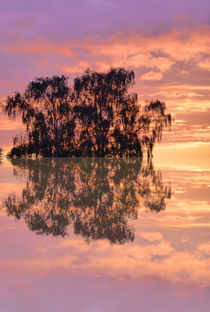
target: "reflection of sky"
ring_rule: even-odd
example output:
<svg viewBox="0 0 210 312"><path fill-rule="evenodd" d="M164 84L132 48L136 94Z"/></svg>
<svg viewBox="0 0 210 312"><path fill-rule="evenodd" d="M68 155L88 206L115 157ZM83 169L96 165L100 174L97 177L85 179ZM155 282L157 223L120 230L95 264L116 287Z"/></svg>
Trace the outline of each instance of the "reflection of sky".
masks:
<svg viewBox="0 0 210 312"><path fill-rule="evenodd" d="M84 239L70 232L70 236L65 238L55 238L44 236L40 236L28 231L24 221L14 221L12 217L8 218L3 208L0 219L1 224L0 237L1 254L0 267L1 282L0 287L0 307L2 311L113 311L200 311L205 312L209 311L210 269L210 218L209 213L210 205L209 188L210 172L201 166L195 165L196 170L190 169L186 171L177 167L173 170L173 162L169 169L163 166L162 174L164 182L171 182L173 193L172 199L167 201L166 210L159 213L145 212L143 207L139 212L138 220L128 220L135 228L135 242L122 245L111 245L106 241L100 240L87 244ZM13 176L11 165L5 163L0 167L6 181L0 180L3 191L1 198L7 197L6 190L19 193L24 185L24 177L18 179Z"/></svg>
<svg viewBox="0 0 210 312"><path fill-rule="evenodd" d="M173 115L175 120L171 133L164 137L166 142L208 142L210 138L209 119L209 106L210 96L209 89L210 77L209 73L210 67L210 37L209 2L204 0L198 1L193 0L169 2L161 0L103 1L105 0L59 1L39 0L33 3L23 0L16 1L11 5L9 1L1 0L0 25L2 30L0 36L0 96L3 102L6 96L17 90L23 90L27 83L36 77L57 74L65 74L70 76L70 83L76 75L80 75L87 67L100 71L106 70L111 66L121 66L134 69L136 76L136 85L134 90L138 92L141 100L158 98L166 102L168 109ZM20 124L10 124L5 116L0 115L0 146L6 147L11 144L15 132L20 133Z"/></svg>

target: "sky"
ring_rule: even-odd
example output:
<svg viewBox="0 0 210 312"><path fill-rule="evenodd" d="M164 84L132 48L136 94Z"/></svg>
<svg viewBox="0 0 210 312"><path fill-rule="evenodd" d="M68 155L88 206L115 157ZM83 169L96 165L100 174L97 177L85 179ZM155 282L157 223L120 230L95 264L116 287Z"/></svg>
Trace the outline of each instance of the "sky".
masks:
<svg viewBox="0 0 210 312"><path fill-rule="evenodd" d="M188 144L194 142L205 144L209 152L210 125L210 2L206 0L179 0L175 1L155 0L58 0L46 0L28 1L24 0L8 1L0 0L0 102L4 102L6 97L17 91L23 91L27 84L36 77L66 74L71 85L73 78L80 75L88 68L99 71L106 71L112 66L135 70L136 83L131 92L138 92L141 101L159 99L165 101L168 111L174 117L174 121L171 132L164 136L163 143L168 144ZM8 121L6 116L0 113L0 146L7 147L12 144L12 137L17 133L21 133L21 124Z"/></svg>

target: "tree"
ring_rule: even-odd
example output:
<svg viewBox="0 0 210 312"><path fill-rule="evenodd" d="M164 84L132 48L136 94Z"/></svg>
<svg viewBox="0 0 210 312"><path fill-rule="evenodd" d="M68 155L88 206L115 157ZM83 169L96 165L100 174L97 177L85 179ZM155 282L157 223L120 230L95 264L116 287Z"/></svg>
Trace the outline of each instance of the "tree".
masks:
<svg viewBox="0 0 210 312"><path fill-rule="evenodd" d="M148 156L152 157L152 150L155 143L161 140L163 129L171 125L171 115L166 113L166 107L164 102L156 101L148 103L144 106L139 105L137 94L128 92L129 87L133 86L135 82L134 72L126 70L122 68L112 68L106 73L100 73L87 69L81 77L75 78L72 90L67 83L67 77L63 76L59 77L54 75L52 78L38 78L31 82L23 94L17 93L12 97L8 97L5 109L5 111L11 119L20 114L26 127L27 134L25 140L19 141L15 139L15 146L11 151L10 156L32 155L32 153L43 156L94 156L101 157L108 156L112 157L131 156L142 156L142 148L146 147L148 151Z"/></svg>
<svg viewBox="0 0 210 312"><path fill-rule="evenodd" d="M138 98L137 94L129 94L127 89L135 84L135 77L133 71L128 71L122 68L113 68L107 73L98 73L87 69L81 78L76 78L74 82L75 98L77 105L75 108L81 127L79 142L83 155L110 156L142 156L142 147L145 146L148 150L148 156L151 157L154 143L161 140L162 133L163 129L171 124L171 115L165 113L166 107L164 102L156 101L149 103L141 108L138 102Z"/></svg>
<svg viewBox="0 0 210 312"><path fill-rule="evenodd" d="M133 153L137 156L141 156L141 148L140 143L136 134L133 130L136 119L138 108L136 104L137 98L136 94L128 94L128 88L134 84L134 75L133 71L127 71L122 68L117 69L112 69L107 73L98 73L93 71L87 70L81 78L76 78L74 82L75 98L77 105L75 108L78 118L81 124L81 128L79 142L85 152L86 152L90 155L102 156L103 157L107 155L119 155L121 156L126 153L132 154Z"/></svg>
<svg viewBox="0 0 210 312"><path fill-rule="evenodd" d="M6 112L10 118L15 118L19 115L21 115L23 124L26 126L27 135L26 142L22 142L18 147L14 148L11 152L11 156L25 154L25 155L34 153L37 155L41 154L43 156L59 156L70 153L73 147L75 123L71 105L72 95L71 91L67 84L67 78L64 76L54 76L51 78L38 78L33 81L27 86L26 90L23 94L17 93L12 97L8 97L5 109ZM20 143L16 137L14 141L15 144Z"/></svg>

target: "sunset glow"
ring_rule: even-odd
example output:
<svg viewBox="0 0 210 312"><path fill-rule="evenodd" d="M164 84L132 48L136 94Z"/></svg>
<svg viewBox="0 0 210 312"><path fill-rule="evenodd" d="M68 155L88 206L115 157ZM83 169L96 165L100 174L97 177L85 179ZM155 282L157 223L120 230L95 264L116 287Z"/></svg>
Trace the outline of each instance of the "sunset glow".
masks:
<svg viewBox="0 0 210 312"><path fill-rule="evenodd" d="M0 0L0 220L0 312L156 312L210 312L210 307L210 0L178 0L174 1L158 0ZM68 81L63 77L64 95L50 101L54 81L45 88L49 93L48 101L29 92L29 96L11 104L19 114L16 119L2 111L8 96L24 92L29 83L40 77L50 77L54 76L68 76ZM74 79L81 76L88 69L106 74L112 68L125 68L127 75L123 76L125 88L117 83L104 111L100 101L110 94L110 90L101 91L102 81L109 86L117 78L122 83L122 75L98 79L99 93L91 98L91 91L79 81L79 88L72 94ZM26 98L31 103L22 110L28 119L28 152L29 157L7 157L13 145L14 136L25 135L27 126L22 123L19 103L23 104ZM85 101L94 107L96 113L85 114L83 110ZM146 134L147 127L157 141L149 140ZM142 141L140 145L135 139L139 129ZM133 140L128 141L129 136L120 136L124 128ZM118 88L126 91L120 98ZM84 155L88 148L94 153ZM151 108L148 104L161 103ZM130 76L127 86L124 78ZM55 106L60 115L56 118ZM127 87L132 97L127 97ZM157 143L162 132L162 142ZM133 153L127 154L128 146ZM149 128L151 117L153 129ZM80 102L75 100L77 92ZM72 109L73 98L76 109ZM135 75L135 85L133 79L132 70ZM126 117L126 110L132 113ZM161 119L160 127L155 127ZM96 117L99 110L101 118ZM80 138L85 138L81 145ZM142 114L145 104L147 108ZM158 115L154 113L165 111Z"/></svg>
<svg viewBox="0 0 210 312"><path fill-rule="evenodd" d="M11 7L3 1L1 9L2 18L1 23L2 28L0 54L1 52L0 95L3 104L6 97L16 91L22 91L28 82L39 76L50 76L54 74L64 74L70 77L69 83L73 83L73 78L83 73L88 68L99 71L107 71L111 66L122 67L135 70L136 84L133 90L139 94L141 103L145 100L158 99L165 101L169 112L173 115L175 121L170 134L165 136L164 141L169 142L209 142L210 136L209 122L210 118L210 94L209 90L210 80L210 29L208 17L209 6L206 1L196 2L191 0L167 4L163 0L149 2L143 1L85 1L76 3L69 1L54 2L45 1L39 9L39 4L31 4L23 0ZM12 145L12 137L15 131L21 133L21 124L17 122L11 124L6 117L1 114L0 125L1 140L0 145L7 148Z"/></svg>

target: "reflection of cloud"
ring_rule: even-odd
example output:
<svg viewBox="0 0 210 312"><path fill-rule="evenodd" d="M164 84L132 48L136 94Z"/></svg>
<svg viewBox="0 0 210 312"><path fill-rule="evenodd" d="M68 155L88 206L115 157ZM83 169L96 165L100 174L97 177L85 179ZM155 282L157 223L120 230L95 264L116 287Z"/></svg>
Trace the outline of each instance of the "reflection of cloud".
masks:
<svg viewBox="0 0 210 312"><path fill-rule="evenodd" d="M77 258L72 255L66 255L61 257L57 257L54 259L50 259L45 256L39 258L22 261L8 261L7 264L10 267L18 267L23 269L29 271L39 270L39 272L45 271L52 270L59 267L66 268L66 269L71 267L73 262L73 261Z"/></svg>
<svg viewBox="0 0 210 312"><path fill-rule="evenodd" d="M89 246L85 243L80 243L78 246L78 240L72 238L70 239L66 239L58 243L57 247L58 249L61 248L61 249L64 248L76 248L77 251L78 249L78 247L80 252L84 252L89 250Z"/></svg>
<svg viewBox="0 0 210 312"><path fill-rule="evenodd" d="M209 56L205 58L198 63L199 66L204 69L209 70L210 70L210 56Z"/></svg>
<svg viewBox="0 0 210 312"><path fill-rule="evenodd" d="M54 249L55 256L51 259L47 254L43 257L43 253L39 251L40 257L36 257L28 260L11 260L6 263L7 267L15 268L19 270L34 272L45 272L63 268L70 272L76 272L92 274L99 276L105 274L115 279L122 280L128 279L135 280L149 276L154 276L163 280L166 280L172 283L196 284L205 287L210 286L210 271L208 259L200 253L191 254L187 252L179 252L172 248L169 243L162 241L159 245L141 246L137 245L127 246L126 249L119 246L114 246L110 247L107 243L103 242L93 244L87 249L83 249L83 243L78 240L76 245L73 240L72 247L69 241L68 246L68 253L66 253L66 248L63 248L63 254L59 245L59 252ZM97 248L98 244L104 247Z"/></svg>
<svg viewBox="0 0 210 312"><path fill-rule="evenodd" d="M200 256L196 256L185 252L177 252L167 243L163 241L161 244L150 247L146 246L145 247L135 246L126 249L126 254L120 250L111 252L111 256L102 259L97 257L95 258L92 257L90 262L87 265L88 268L95 268L100 271L110 272L111 277L120 278L126 275L133 279L137 279L149 275L153 275L162 279L166 279L174 283L179 282L190 283L194 282L205 285L210 285L209 275L210 276L209 262L204 259L200 259ZM161 261L157 261L158 257Z"/></svg>
<svg viewBox="0 0 210 312"><path fill-rule="evenodd" d="M206 242L208 243L201 244L198 248L198 250L205 254L205 255L210 257L210 242Z"/></svg>
<svg viewBox="0 0 210 312"><path fill-rule="evenodd" d="M196 202L205 201L210 204L210 188L206 185L202 185L199 187L197 187L195 188L192 183L188 188L187 191L184 192L176 195L178 199L179 197L180 199L184 198L187 199L187 198L195 201Z"/></svg>
<svg viewBox="0 0 210 312"><path fill-rule="evenodd" d="M9 231L0 233L1 243L6 241L7 255L0 261L0 272L13 272L12 277L16 280L17 276L31 276L49 278L53 276L57 281L62 271L66 279L72 280L72 276L87 277L97 277L97 281L101 281L105 277L110 283L125 283L131 285L135 283L139 284L146 279L151 279L147 289L151 289L151 282L160 281L165 285L170 285L170 290L177 286L178 292L182 292L180 284L184 287L192 287L197 289L210 286L209 247L210 222L209 215L209 208L205 201L200 198L200 202L195 203L195 198L186 197L181 199L177 196L176 189L181 189L186 195L189 187L191 193L199 194L195 191L200 189L201 185L209 184L209 172L191 172L170 170L163 173L164 180L173 180L173 188L175 192L172 199L168 204L165 212L160 214L140 213L139 219L134 221L136 240L123 246L114 245L109 242L102 240L87 244L78 236L74 235L72 230L68 239L52 239L48 237L35 237L27 231L26 227L20 227L10 219L8 224L2 224L2 228ZM12 228L9 232L11 226L16 227L16 231ZM9 172L11 167L6 167ZM15 189L15 184L10 186ZM13 243L14 248L10 248ZM190 187L193 183L194 188Z"/></svg>
<svg viewBox="0 0 210 312"><path fill-rule="evenodd" d="M16 228L14 225L12 226L7 225L9 226L4 226L0 228L0 232L5 232L13 230L16 230Z"/></svg>
<svg viewBox="0 0 210 312"><path fill-rule="evenodd" d="M161 240L162 238L162 234L159 232L143 232L139 235L142 237L147 240L151 242Z"/></svg>
<svg viewBox="0 0 210 312"><path fill-rule="evenodd" d="M3 200L7 194L15 191L17 194L21 194L22 189L24 185L23 183L18 183L18 184L14 182L13 183L9 182L11 183L4 181L6 182L0 182L0 189L1 191L0 196L0 200ZM7 179L6 175L5 177L5 181Z"/></svg>
<svg viewBox="0 0 210 312"><path fill-rule="evenodd" d="M151 251L150 249L150 253L153 257L156 256L170 256L168 255L174 251L174 250L169 243L163 240L159 244L152 246Z"/></svg>

